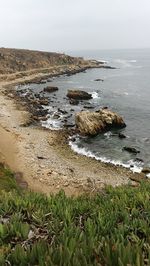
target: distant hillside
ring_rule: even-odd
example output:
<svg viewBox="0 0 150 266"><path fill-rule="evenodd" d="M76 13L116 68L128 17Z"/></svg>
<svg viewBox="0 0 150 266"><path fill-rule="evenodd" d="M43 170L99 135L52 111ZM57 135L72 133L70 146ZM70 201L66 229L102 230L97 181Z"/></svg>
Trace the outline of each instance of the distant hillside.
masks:
<svg viewBox="0 0 150 266"><path fill-rule="evenodd" d="M20 71L25 71L33 69L43 68L47 68L53 65L74 64L78 62L79 62L79 58L75 58L64 54L48 52L34 51L30 50L16 49L0 48L0 74L5 74L12 73Z"/></svg>

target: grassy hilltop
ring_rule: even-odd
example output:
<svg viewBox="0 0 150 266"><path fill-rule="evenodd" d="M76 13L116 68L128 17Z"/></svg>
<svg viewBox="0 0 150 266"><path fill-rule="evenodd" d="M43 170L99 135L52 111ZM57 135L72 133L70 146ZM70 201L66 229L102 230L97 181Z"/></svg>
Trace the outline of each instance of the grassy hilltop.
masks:
<svg viewBox="0 0 150 266"><path fill-rule="evenodd" d="M54 196L47 196L26 191L20 190L16 183L12 173L1 165L0 168L0 265L10 265L21 266L32 265L72 265L77 266L91 265L108 266L135 265L139 266L144 265L150 265L150 184L146 182L135 188L132 187L108 188L104 192L91 197L89 196L83 196L76 198L69 198L62 192Z"/></svg>

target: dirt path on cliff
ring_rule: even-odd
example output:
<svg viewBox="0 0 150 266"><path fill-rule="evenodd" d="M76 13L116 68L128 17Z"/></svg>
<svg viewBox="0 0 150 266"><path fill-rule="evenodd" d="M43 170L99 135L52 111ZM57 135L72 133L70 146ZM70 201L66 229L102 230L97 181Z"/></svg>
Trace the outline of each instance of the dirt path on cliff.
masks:
<svg viewBox="0 0 150 266"><path fill-rule="evenodd" d="M4 89L3 85L9 85L28 80L35 77L34 75L17 80L0 83L0 160L6 163L13 171L22 173L25 180L28 183L29 189L46 193L56 193L63 188L67 195L77 195L83 192L92 192L100 189L107 185L117 186L122 184L126 184L130 183L135 184L131 179L140 179L140 174L134 174L130 171L121 167L118 167L102 163L95 160L78 155L71 151L65 140L60 132L53 131L31 126L29 127L23 127L22 125L28 121L30 114L26 111L24 107L19 107L16 104L14 99L3 94Z"/></svg>

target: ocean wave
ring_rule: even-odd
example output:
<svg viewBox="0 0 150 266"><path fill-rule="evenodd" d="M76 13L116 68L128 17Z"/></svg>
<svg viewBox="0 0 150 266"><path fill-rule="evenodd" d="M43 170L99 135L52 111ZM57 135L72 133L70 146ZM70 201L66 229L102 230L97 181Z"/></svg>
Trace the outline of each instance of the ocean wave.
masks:
<svg viewBox="0 0 150 266"><path fill-rule="evenodd" d="M109 163L118 166L122 166L129 169L133 172L135 173L139 173L141 172L143 167L142 168L141 162L136 162L133 160L129 160L128 162L124 163L118 160L112 160L107 158L103 156L98 156L96 155L92 152L87 149L88 148L83 147L79 147L77 143L75 142L73 142L70 138L69 143L69 145L73 151L81 155L83 155L87 157L92 158L105 163ZM78 140L80 139L78 138L77 138Z"/></svg>

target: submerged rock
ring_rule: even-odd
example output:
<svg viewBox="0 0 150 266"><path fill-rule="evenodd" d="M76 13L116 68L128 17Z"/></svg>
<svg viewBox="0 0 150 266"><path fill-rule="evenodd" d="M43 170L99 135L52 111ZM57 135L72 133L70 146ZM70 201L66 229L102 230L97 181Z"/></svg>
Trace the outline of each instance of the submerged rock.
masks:
<svg viewBox="0 0 150 266"><path fill-rule="evenodd" d="M125 146L124 148L123 146L123 150L130 152L130 153L134 153L135 154L140 153L140 151L133 147L129 147Z"/></svg>
<svg viewBox="0 0 150 266"><path fill-rule="evenodd" d="M75 119L75 123L78 130L81 134L85 135L89 135L93 136L99 133L110 130L112 128L122 128L126 126L124 122L122 117L116 113L107 109L103 109L95 112L86 111L82 111L76 114Z"/></svg>
<svg viewBox="0 0 150 266"><path fill-rule="evenodd" d="M93 81L102 81L103 83L104 80L100 78L98 78Z"/></svg>
<svg viewBox="0 0 150 266"><path fill-rule="evenodd" d="M139 163L144 163L144 160L140 158L136 158L135 161Z"/></svg>
<svg viewBox="0 0 150 266"><path fill-rule="evenodd" d="M79 100L74 99L70 99L69 103L72 105L78 105L79 104Z"/></svg>
<svg viewBox="0 0 150 266"><path fill-rule="evenodd" d="M84 91L80 90L68 90L67 97L71 99L81 100L85 100L92 99L92 95Z"/></svg>
<svg viewBox="0 0 150 266"><path fill-rule="evenodd" d="M122 133L120 132L118 135L119 138L122 139L126 138L126 136Z"/></svg>
<svg viewBox="0 0 150 266"><path fill-rule="evenodd" d="M63 109L58 108L58 112L60 112L62 114L67 114L67 111L65 110L61 110Z"/></svg>
<svg viewBox="0 0 150 266"><path fill-rule="evenodd" d="M45 92L51 93L57 91L58 91L58 87L53 86L49 86L47 87L46 87L42 90Z"/></svg>
<svg viewBox="0 0 150 266"><path fill-rule="evenodd" d="M118 69L116 67L112 67L112 66L105 65L104 67L103 65L103 68L108 69Z"/></svg>

